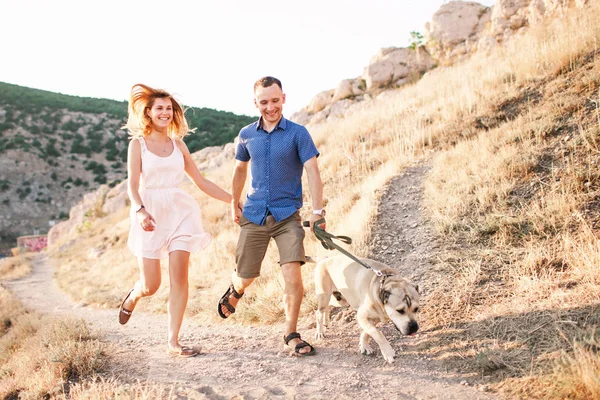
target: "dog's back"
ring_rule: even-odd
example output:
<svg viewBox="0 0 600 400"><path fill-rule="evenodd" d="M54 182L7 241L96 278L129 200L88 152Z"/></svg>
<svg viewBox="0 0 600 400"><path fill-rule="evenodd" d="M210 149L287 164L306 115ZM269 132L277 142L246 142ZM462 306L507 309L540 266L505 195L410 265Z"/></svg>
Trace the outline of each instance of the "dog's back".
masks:
<svg viewBox="0 0 600 400"><path fill-rule="evenodd" d="M354 261L348 257L343 255L340 255L318 262L315 271L315 288L317 296L318 304L329 303L329 298L332 294L335 299L331 305L335 305L336 300L339 304L341 298L349 305L356 310L363 301L362 297L366 283L374 278L373 271ZM361 261L384 273L391 274L396 273L393 269L382 263L371 259L361 258ZM328 299L326 303L323 296ZM322 294L321 301L318 299Z"/></svg>

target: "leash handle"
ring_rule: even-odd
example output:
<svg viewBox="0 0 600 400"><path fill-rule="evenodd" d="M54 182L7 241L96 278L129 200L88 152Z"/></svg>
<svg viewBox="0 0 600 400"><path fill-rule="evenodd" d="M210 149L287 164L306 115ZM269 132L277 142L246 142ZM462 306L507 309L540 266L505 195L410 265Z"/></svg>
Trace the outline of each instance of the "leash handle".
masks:
<svg viewBox="0 0 600 400"><path fill-rule="evenodd" d="M337 236L327 232L318 226L324 223L326 219L322 218L315 221L313 226L314 233L325 249L332 250L335 248L339 249L337 245L335 245L331 239L336 239L348 244L352 244L352 239L347 236ZM310 221L304 221L303 224L304 227L310 227Z"/></svg>
<svg viewBox="0 0 600 400"><path fill-rule="evenodd" d="M313 230L315 235L325 249L330 250L336 249L340 252L366 268L374 271L377 276L383 276L382 272L368 265L346 250L335 243L334 243L332 239L336 239L348 244L352 244L352 239L347 236L336 236L324 230L318 226L326 221L322 218L314 222ZM302 225L305 227L310 227L310 222L305 220Z"/></svg>

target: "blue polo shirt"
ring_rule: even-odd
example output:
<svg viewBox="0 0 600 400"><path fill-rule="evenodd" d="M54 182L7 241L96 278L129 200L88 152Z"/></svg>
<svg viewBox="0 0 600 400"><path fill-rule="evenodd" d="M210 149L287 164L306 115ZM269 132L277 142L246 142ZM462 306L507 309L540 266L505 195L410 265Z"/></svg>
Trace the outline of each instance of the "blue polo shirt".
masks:
<svg viewBox="0 0 600 400"><path fill-rule="evenodd" d="M282 117L277 126L269 133L262 128L261 119L241 129L235 159L245 162L250 161L251 185L247 193L243 213L248 220L259 225L263 225L269 210L278 222L290 216L302 207L302 176L304 163L319 154L309 133L305 127Z"/></svg>

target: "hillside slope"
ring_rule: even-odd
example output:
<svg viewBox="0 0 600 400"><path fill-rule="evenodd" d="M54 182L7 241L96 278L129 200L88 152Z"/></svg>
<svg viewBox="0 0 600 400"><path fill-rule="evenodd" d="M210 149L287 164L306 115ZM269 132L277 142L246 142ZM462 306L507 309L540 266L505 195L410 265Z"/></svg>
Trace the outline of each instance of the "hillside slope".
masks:
<svg viewBox="0 0 600 400"><path fill-rule="evenodd" d="M70 210L85 193L95 190L102 184L114 185L126 178L127 133L121 129L127 114L127 103L110 100L69 96L0 82L0 203L3 211L0 215L0 248L15 246L14 237L21 235L47 232L51 221L67 218ZM202 108L188 108L186 114L191 126L197 131L184 139L192 153L208 146L221 146L232 141L241 127L253 121L255 117L239 116L231 113Z"/></svg>

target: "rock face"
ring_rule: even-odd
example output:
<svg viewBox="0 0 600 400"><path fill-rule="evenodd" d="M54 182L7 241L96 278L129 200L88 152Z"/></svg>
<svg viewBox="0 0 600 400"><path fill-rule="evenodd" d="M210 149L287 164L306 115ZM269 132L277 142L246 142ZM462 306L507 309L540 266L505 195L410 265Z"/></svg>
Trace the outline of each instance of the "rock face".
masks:
<svg viewBox="0 0 600 400"><path fill-rule="evenodd" d="M382 49L371 59L370 63L364 70L362 77L366 84L366 90L369 92L376 92L382 89L399 87L407 83L418 80L421 74L434 67L435 63L433 59L425 49L419 47L415 49L405 48L386 48Z"/></svg>
<svg viewBox="0 0 600 400"><path fill-rule="evenodd" d="M344 118L364 101L376 98L383 90L394 89L415 81L425 72L437 66L448 66L464 60L476 53L486 54L530 27L540 23L547 18L558 18L573 8L585 7L591 0L498 0L494 6L488 7L475 2L452 1L442 5L425 27L424 44L413 49L407 48L388 48L380 50L370 61L359 78L342 80L335 89L327 90L316 95L306 107L291 116L292 120L305 125L318 124L330 119Z"/></svg>
<svg viewBox="0 0 600 400"><path fill-rule="evenodd" d="M445 65L462 60L472 53L477 50L479 39L485 29L489 24L491 12L490 8L474 2L461 2L455 1L442 5L438 11L433 15L432 20L425 25L426 47L431 54L440 64Z"/></svg>
<svg viewBox="0 0 600 400"><path fill-rule="evenodd" d="M463 60L473 54L479 52L485 53L504 43L530 27L540 23L547 18L560 18L570 9L583 7L588 4L590 0L500 0L492 7L486 7L474 2L462 2L456 1L443 4L433 16L432 21L426 24L425 35L427 49L441 65L449 65Z"/></svg>

